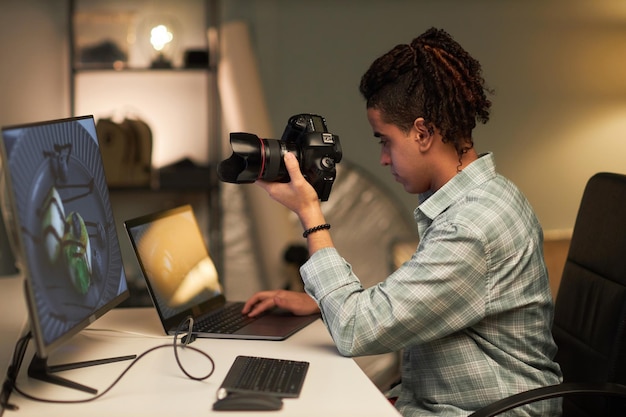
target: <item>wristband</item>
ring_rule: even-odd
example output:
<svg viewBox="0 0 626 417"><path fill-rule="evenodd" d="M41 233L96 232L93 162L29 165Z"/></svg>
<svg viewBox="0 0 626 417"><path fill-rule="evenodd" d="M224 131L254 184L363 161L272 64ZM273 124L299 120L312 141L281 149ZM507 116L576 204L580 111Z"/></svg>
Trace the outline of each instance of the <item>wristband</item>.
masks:
<svg viewBox="0 0 626 417"><path fill-rule="evenodd" d="M303 232L303 237L306 238L312 233L322 230L327 230L331 228L331 225L327 223L319 225L308 229Z"/></svg>

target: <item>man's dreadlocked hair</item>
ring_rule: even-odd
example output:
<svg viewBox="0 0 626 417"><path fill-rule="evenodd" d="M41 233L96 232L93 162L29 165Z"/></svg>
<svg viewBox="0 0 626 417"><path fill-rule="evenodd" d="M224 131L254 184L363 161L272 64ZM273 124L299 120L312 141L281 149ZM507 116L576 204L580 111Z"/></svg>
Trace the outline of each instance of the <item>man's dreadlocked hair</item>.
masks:
<svg viewBox="0 0 626 417"><path fill-rule="evenodd" d="M432 28L412 41L410 45L398 45L384 55L375 60L361 79L360 91L367 101L367 107L380 110L385 122L394 124L408 133L416 118L423 117L430 130L435 126L439 129L444 141L453 143L460 158L465 152L473 147L471 133L475 126L477 120L484 124L488 121L491 102L486 98L486 93L491 93L485 87L480 63L469 55L450 35L443 30Z"/></svg>

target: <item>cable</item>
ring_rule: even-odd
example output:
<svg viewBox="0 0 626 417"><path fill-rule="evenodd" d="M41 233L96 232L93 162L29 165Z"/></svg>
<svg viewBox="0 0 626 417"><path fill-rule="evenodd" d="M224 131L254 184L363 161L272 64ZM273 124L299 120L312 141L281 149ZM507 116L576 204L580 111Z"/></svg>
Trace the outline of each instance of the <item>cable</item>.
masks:
<svg viewBox="0 0 626 417"><path fill-rule="evenodd" d="M32 334L28 332L16 342L12 359L7 371L7 373L0 394L0 405L3 409L12 410L16 410L20 407L8 402L11 392L15 388L17 376L25 354L28 341Z"/></svg>
<svg viewBox="0 0 626 417"><path fill-rule="evenodd" d="M207 354L195 348L189 347L188 344L192 342L196 339L196 334L192 331L194 322L193 317L189 316L178 326L174 339L174 354L178 365L182 372L189 378L193 380L201 381L209 378L213 373L215 369L215 364L212 358ZM182 338L183 343L182 348L185 349L185 348L200 352L206 357L208 358L212 365L211 370L208 374L202 377L196 377L189 374L180 361L178 354L177 345L178 335L181 331L182 327L189 321L188 330Z"/></svg>
<svg viewBox="0 0 626 417"><path fill-rule="evenodd" d="M123 330L104 328L96 328L90 327L83 330L84 332L89 333L103 333L108 332L118 334L122 337L129 337L150 338L157 339L168 339L172 336L166 335L159 336L157 335L152 335L144 333Z"/></svg>
<svg viewBox="0 0 626 417"><path fill-rule="evenodd" d="M196 337L195 333L191 330L193 327L193 318L187 317L179 326L176 331L173 340L173 344L164 344L153 347L138 355L106 389L100 393L92 397L78 400L54 400L37 397L26 392L17 386L16 381L20 365L26 349L27 343L31 336L29 333L17 341L15 351L14 358L7 374L7 379L4 383L0 405L9 410L16 410L18 407L7 402L11 391L14 390L25 398L35 401L48 403L63 404L74 404L91 402L107 394L124 376L138 361L150 353L163 348L169 348L173 347L175 357L177 364L183 373L189 378L196 381L202 381L207 379L214 373L215 367L215 363L211 356L205 352L194 347L188 346ZM211 370L205 376L193 376L185 369L180 360L178 354L178 338L181 334L183 343L180 347L182 349L189 349L207 358L211 364ZM182 330L187 322L189 322L188 330L183 335Z"/></svg>

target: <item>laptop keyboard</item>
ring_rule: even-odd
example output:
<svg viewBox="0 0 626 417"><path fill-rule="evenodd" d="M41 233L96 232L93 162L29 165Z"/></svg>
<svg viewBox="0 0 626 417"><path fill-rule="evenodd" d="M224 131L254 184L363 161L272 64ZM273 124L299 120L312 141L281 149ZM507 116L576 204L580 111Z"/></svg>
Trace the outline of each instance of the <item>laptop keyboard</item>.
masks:
<svg viewBox="0 0 626 417"><path fill-rule="evenodd" d="M244 303L234 303L225 306L220 310L205 317L197 321L194 325L194 331L199 332L203 332L225 334L231 334L235 332L259 317L252 318L242 314L241 311Z"/></svg>
<svg viewBox="0 0 626 417"><path fill-rule="evenodd" d="M237 356L222 384L222 388L229 392L259 392L271 395L294 398L299 396L309 366L309 362L250 356Z"/></svg>

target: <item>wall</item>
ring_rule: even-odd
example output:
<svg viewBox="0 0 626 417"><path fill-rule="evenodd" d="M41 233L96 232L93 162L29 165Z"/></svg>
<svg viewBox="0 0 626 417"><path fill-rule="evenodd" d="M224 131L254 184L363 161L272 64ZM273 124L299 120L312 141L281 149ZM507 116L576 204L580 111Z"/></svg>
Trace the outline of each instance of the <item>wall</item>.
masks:
<svg viewBox="0 0 626 417"><path fill-rule="evenodd" d="M571 230L585 181L596 171L626 172L623 156L626 150L626 2L619 0L554 0L546 1L500 0L496 2L487 0L423 0L319 0L310 2L283 0L233 0L224 3L225 19L244 19L250 22L252 35L256 43L262 77L274 126L281 129L289 115L301 112L316 112L325 116L332 131L341 137L346 157L380 177L402 200L408 210L413 211L416 200L394 183L387 169L378 166L378 147L365 117L364 104L358 92L359 80L372 61L398 43L408 42L431 26L443 27L482 62L486 81L496 92L491 122L474 132L478 151L494 151L499 170L518 184L533 204L549 237L561 237Z"/></svg>
<svg viewBox="0 0 626 417"><path fill-rule="evenodd" d="M69 96L67 26L67 0L0 0L0 125L15 124L65 117L69 116Z"/></svg>
<svg viewBox="0 0 626 417"><path fill-rule="evenodd" d="M301 112L315 112L325 116L332 131L341 137L346 158L366 168L391 188L411 211L415 205L415 197L406 195L392 179L387 169L378 166L378 145L372 137L358 90L359 79L372 60L398 43L406 43L432 25L445 28L482 62L486 79L496 92L491 123L476 130L475 140L480 151L494 150L500 171L516 182L529 197L548 233L556 234L571 229L585 181L593 172L605 170L622 172L626 170L622 157L626 150L626 44L626 3L620 0L556 0L546 1L501 0L497 2L486 0L385 0L318 0L309 2L288 0L226 0L222 6L225 19L242 19L249 22L273 125L278 137L289 115ZM0 0L0 121L2 125L69 116L66 35L66 0Z"/></svg>

